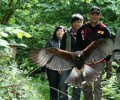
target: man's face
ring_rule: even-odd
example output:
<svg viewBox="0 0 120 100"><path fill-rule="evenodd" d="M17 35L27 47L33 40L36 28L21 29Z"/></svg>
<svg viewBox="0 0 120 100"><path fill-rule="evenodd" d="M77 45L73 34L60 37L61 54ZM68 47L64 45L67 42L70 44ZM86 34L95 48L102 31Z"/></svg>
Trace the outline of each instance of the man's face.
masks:
<svg viewBox="0 0 120 100"><path fill-rule="evenodd" d="M102 17L101 13L95 12L91 12L90 14L89 12L90 21L93 23L98 23L100 18Z"/></svg>
<svg viewBox="0 0 120 100"><path fill-rule="evenodd" d="M74 21L72 24L72 28L75 30L77 30L83 25L83 21L81 20L76 20L78 21Z"/></svg>

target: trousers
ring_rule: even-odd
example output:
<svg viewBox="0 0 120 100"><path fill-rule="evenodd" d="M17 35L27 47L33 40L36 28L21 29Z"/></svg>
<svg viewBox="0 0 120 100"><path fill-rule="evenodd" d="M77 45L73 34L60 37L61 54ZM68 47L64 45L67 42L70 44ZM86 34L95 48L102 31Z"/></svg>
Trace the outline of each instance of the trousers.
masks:
<svg viewBox="0 0 120 100"><path fill-rule="evenodd" d="M96 80L93 84L94 90L94 100L101 100L102 98L102 85L101 87L102 76L104 73L104 69L105 63L99 63L97 64L96 64L92 67L94 67L96 71L100 73L100 75L99 73L100 77L98 77L97 82ZM83 86L83 90L84 100L93 100L93 96L92 85L90 85L84 84Z"/></svg>
<svg viewBox="0 0 120 100"><path fill-rule="evenodd" d="M59 88L60 74L57 72L59 71L52 70L47 68L47 74L50 88L50 100L58 100L58 96L59 98L58 93Z"/></svg>

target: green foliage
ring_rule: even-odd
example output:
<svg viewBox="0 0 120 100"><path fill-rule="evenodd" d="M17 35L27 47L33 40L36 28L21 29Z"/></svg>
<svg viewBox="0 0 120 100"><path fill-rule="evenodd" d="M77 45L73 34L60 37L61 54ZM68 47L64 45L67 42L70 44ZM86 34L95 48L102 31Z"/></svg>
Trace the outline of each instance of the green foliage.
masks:
<svg viewBox="0 0 120 100"><path fill-rule="evenodd" d="M120 84L118 83L117 82L116 76L115 73L114 73L110 80L106 80L106 82L104 79L103 84L103 89L102 87L103 91L103 97L104 99L102 100L109 100L107 99L112 100L119 100L120 97L119 93L120 95Z"/></svg>
<svg viewBox="0 0 120 100"><path fill-rule="evenodd" d="M116 76L115 72L114 72L112 77L108 80L106 80L105 75L106 77L106 73L104 74L102 83L102 87L103 93L102 100L119 100L120 96L119 93L120 95L120 84L117 83ZM40 89L39 87L40 91L38 92L44 95L42 96L46 99L44 100L49 100L48 96L49 98L49 91L48 80L46 80L44 79L44 75L42 72L41 74L35 75L34 76L34 80L35 78L34 82L40 85ZM72 97L72 87L69 87L69 97ZM81 91L81 94L80 99L83 100L83 91Z"/></svg>
<svg viewBox="0 0 120 100"><path fill-rule="evenodd" d="M2 44L4 42L5 45L6 43L6 46L12 45L21 46L25 46L26 48L26 45L22 43L17 43L18 41L18 39L23 39L23 37L28 38L32 37L30 34L20 29L13 27L9 27L4 25L0 25L0 36L2 38L1 40ZM5 39L5 40L2 40L4 39ZM8 40L6 41L5 41L6 40Z"/></svg>
<svg viewBox="0 0 120 100"><path fill-rule="evenodd" d="M38 89L39 85L33 82L33 78L27 77L25 76L26 72L27 71L20 70L17 64L13 59L11 55L10 51L9 49L11 48L5 48L2 50L0 50L0 58L3 60L0 60L0 100L45 100L45 99L38 91ZM37 88L35 87L38 86Z"/></svg>
<svg viewBox="0 0 120 100"><path fill-rule="evenodd" d="M4 40L5 39L0 39L0 46L8 47L9 44L8 41Z"/></svg>
<svg viewBox="0 0 120 100"><path fill-rule="evenodd" d="M102 14L103 16L102 21L109 27L112 34L115 35L119 26L120 26L120 22L119 24L120 20L120 16L119 18L120 14L120 9L119 11L120 7L119 4L120 6L120 0L113 0L115 1L107 0L108 1L104 0L100 1L102 0L96 0L96 2L93 0L91 2L92 6L93 4L99 6L102 10Z"/></svg>
<svg viewBox="0 0 120 100"><path fill-rule="evenodd" d="M15 24L21 25L21 28L27 32L31 33L33 37L33 38L29 40L31 42L29 42L25 40L25 42L28 46L28 47L32 45L32 48L43 47L46 42L51 36L56 26L61 25L65 26L65 28L71 27L70 26L71 15L74 13L80 13L84 16L85 22L89 19L88 18L87 13L88 13L91 6L93 5L97 5L101 7L102 8L103 18L100 20L103 22L110 28L111 32L111 33L115 35L117 30L119 26L119 21L120 21L119 17L120 13L119 8L119 0L112 2L114 1L107 0L109 1L105 1L95 0L97 1L91 0L69 0L49 0L43 1L45 0L38 0L32 1L34 0L28 1L26 0L21 7L21 9L17 8L14 14L11 18L10 23ZM113 7L111 9L111 6L115 6ZM114 26L113 24L114 22Z"/></svg>
<svg viewBox="0 0 120 100"><path fill-rule="evenodd" d="M49 92L48 81L42 79L42 74L37 76L33 78L29 78L24 76L27 72L33 70L36 66L31 64L29 61L28 56L30 52L31 49L36 48L40 48L44 47L45 43L51 38L53 33L56 26L61 25L65 26L65 28L67 28L71 26L71 15L75 13L80 13L84 16L84 20L85 22L89 20L88 15L89 10L92 5L96 5L103 9L102 10L103 18L100 20L103 22L109 27L112 34L115 35L117 30L120 25L120 5L120 0L113 0L115 1L107 0L73 0L0 0L0 23L2 24L0 27L0 58L1 56L0 64L0 68L2 72L0 74L2 77L0 80L0 100L4 99L7 100L11 99L15 100L24 98L26 100L48 100ZM103 85L103 98L106 100L110 99L112 100L116 100L120 97L118 96L119 92L119 86L116 81L115 73L109 81L107 81L104 80ZM27 44L27 48L19 47L18 46L17 56L17 60L16 58L17 63L12 61L11 60L11 49L9 53L9 49L8 45L12 42L13 45L17 45L26 46ZM2 48L7 47L5 50L6 52ZM45 86L41 85L41 87L40 84L44 84ZM7 26L3 26L4 23ZM3 56L2 54L7 54ZM114 67L116 68L116 64ZM110 91L110 90L114 92L110 92Z"/></svg>

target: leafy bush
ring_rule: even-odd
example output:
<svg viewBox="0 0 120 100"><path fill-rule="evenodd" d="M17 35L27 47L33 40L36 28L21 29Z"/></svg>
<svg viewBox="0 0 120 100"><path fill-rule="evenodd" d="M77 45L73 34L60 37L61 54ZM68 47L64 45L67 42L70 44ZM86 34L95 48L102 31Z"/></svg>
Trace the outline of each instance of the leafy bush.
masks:
<svg viewBox="0 0 120 100"><path fill-rule="evenodd" d="M34 82L33 83L33 78L27 77L26 75L27 71L20 70L17 64L14 60L11 55L10 48L2 48L4 49L0 50L0 56L1 60L0 61L0 100L45 100L45 99L42 95L38 90L38 89L39 85ZM37 85L38 87L36 87ZM7 51L9 52L6 52Z"/></svg>
<svg viewBox="0 0 120 100"><path fill-rule="evenodd" d="M119 100L120 98L120 83L119 85L116 78L116 74L114 73L110 80L104 80L102 85L103 85L102 89L103 87L103 97L104 99L102 100L109 100L107 99L112 100Z"/></svg>
<svg viewBox="0 0 120 100"><path fill-rule="evenodd" d="M9 27L5 25L0 25L0 37L4 39L4 41L7 40L8 45L22 46L26 47L26 45L21 42L23 41L20 41L24 38L28 38L32 37L30 34L16 27L17 28L13 27Z"/></svg>

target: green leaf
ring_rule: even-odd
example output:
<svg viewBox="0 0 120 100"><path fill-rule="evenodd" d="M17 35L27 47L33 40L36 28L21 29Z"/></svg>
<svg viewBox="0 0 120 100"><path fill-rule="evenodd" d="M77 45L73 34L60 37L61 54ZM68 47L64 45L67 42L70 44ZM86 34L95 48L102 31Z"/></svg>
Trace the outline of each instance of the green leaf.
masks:
<svg viewBox="0 0 120 100"><path fill-rule="evenodd" d="M8 37L8 34L2 31L1 33L0 31L0 35L2 35L4 37Z"/></svg>
<svg viewBox="0 0 120 100"><path fill-rule="evenodd" d="M22 43L18 44L18 46L27 47L27 45Z"/></svg>
<svg viewBox="0 0 120 100"><path fill-rule="evenodd" d="M10 24L15 24L15 19L14 18L10 18L9 21Z"/></svg>
<svg viewBox="0 0 120 100"><path fill-rule="evenodd" d="M16 98L12 98L12 100L19 100Z"/></svg>
<svg viewBox="0 0 120 100"><path fill-rule="evenodd" d="M5 40L3 39L0 39L0 46L9 47L8 45L10 44Z"/></svg>
<svg viewBox="0 0 120 100"><path fill-rule="evenodd" d="M25 85L25 86L20 87L25 90L29 90L29 86Z"/></svg>
<svg viewBox="0 0 120 100"><path fill-rule="evenodd" d="M6 93L5 92L5 90L0 90L0 94ZM0 100L4 100L1 98L0 96Z"/></svg>
<svg viewBox="0 0 120 100"><path fill-rule="evenodd" d="M8 0L2 0L4 3L8 4L9 3Z"/></svg>
<svg viewBox="0 0 120 100"><path fill-rule="evenodd" d="M4 100L1 96L0 99L0 100Z"/></svg>
<svg viewBox="0 0 120 100"><path fill-rule="evenodd" d="M32 37L29 33L25 33L25 35L24 33L25 37L29 38Z"/></svg>
<svg viewBox="0 0 120 100"><path fill-rule="evenodd" d="M20 31L18 34L17 32L17 37L22 39L22 33Z"/></svg>
<svg viewBox="0 0 120 100"><path fill-rule="evenodd" d="M13 0L14 5L17 1L18 0Z"/></svg>

